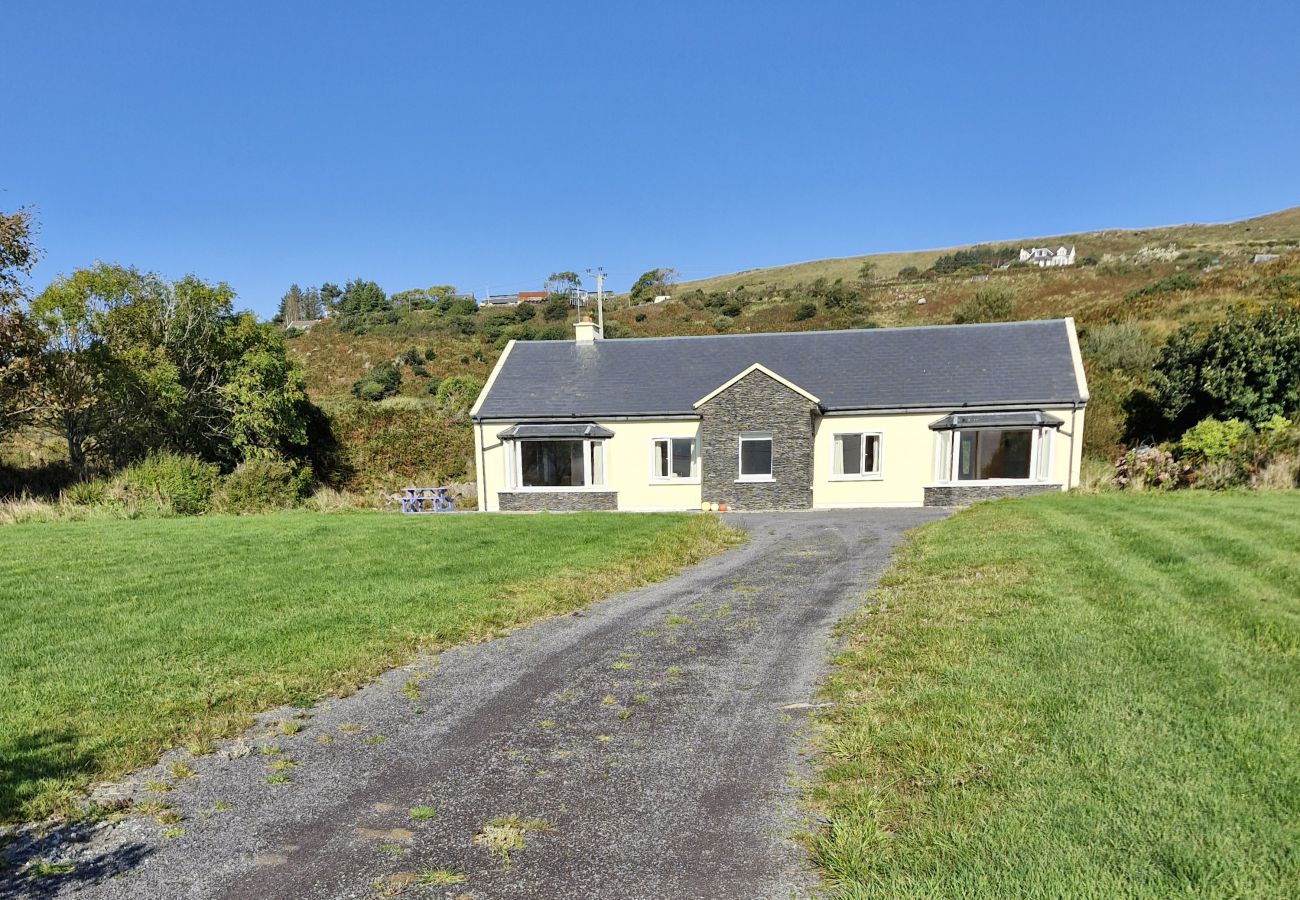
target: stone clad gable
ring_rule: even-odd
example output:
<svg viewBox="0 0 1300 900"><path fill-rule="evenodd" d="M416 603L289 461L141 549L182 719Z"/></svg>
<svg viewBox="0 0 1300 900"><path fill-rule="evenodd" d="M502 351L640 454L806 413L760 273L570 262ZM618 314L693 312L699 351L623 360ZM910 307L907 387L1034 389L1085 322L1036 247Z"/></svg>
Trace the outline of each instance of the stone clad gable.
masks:
<svg viewBox="0 0 1300 900"><path fill-rule="evenodd" d="M806 509L812 506L814 416L818 407L807 398L761 371L756 369L699 407L701 430L702 495L705 502L720 503L737 510ZM744 432L771 432L773 437L773 482L737 482L739 435Z"/></svg>

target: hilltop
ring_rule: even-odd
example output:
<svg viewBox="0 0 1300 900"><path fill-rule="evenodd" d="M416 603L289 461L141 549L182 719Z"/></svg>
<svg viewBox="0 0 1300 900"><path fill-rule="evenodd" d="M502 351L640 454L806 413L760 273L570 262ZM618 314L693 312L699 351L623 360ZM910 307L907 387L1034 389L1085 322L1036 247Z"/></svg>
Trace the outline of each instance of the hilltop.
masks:
<svg viewBox="0 0 1300 900"><path fill-rule="evenodd" d="M1300 211L1299 207L1233 223L1090 232L932 250L830 259L731 274L675 285L668 303L633 305L625 295L611 298L606 309L607 338L937 324L969 316L972 301L994 300L1004 306L999 317L1019 319L1073 316L1080 325L1094 397L1087 438L1091 450L1110 453L1119 439L1121 401L1142 371L1112 371L1090 356L1089 332L1100 338L1105 326L1130 325L1149 350L1147 368L1158 343L1180 325L1218 320L1232 304L1256 305L1300 297ZM327 323L289 339L290 352L304 364L309 392L320 400L349 399L351 386L376 365L405 358L400 394L426 402L439 381L455 374L485 379L507 340L568 338L569 323L545 320L540 309L504 308L456 314L427 309L405 312L393 323L350 329ZM1060 268L969 266L938 272L934 263L959 251L980 248L1005 256L1021 246L1059 246L1074 246L1078 265ZM1275 261L1254 263L1256 254L1277 254ZM876 264L869 277L859 277L866 261Z"/></svg>

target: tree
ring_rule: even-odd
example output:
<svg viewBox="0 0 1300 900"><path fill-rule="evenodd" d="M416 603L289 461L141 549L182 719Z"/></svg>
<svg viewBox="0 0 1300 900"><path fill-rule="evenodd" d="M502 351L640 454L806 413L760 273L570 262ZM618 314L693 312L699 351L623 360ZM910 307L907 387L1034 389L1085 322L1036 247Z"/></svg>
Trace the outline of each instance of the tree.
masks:
<svg viewBox="0 0 1300 900"><path fill-rule="evenodd" d="M39 255L31 236L33 229L31 211L21 208L10 214L0 213L0 437L23 422L32 410L31 387L40 348L39 337L18 303L26 297L23 279L29 274Z"/></svg>
<svg viewBox="0 0 1300 900"><path fill-rule="evenodd" d="M549 293L555 294L557 293L572 297L581 287L581 279L575 271L553 272L546 280L543 287Z"/></svg>
<svg viewBox="0 0 1300 900"><path fill-rule="evenodd" d="M391 307L383 290L375 282L358 279L348 282L337 302L337 313L342 319L361 317L371 313L389 311Z"/></svg>
<svg viewBox="0 0 1300 900"><path fill-rule="evenodd" d="M564 321L568 318L570 309L570 299L568 295L561 293L551 293L543 305L542 310L543 320L550 322L559 322Z"/></svg>
<svg viewBox="0 0 1300 900"><path fill-rule="evenodd" d="M459 417L469 412L483 387L483 382L471 375L454 375L441 381L435 395L435 401L440 411L450 417Z"/></svg>
<svg viewBox="0 0 1300 900"><path fill-rule="evenodd" d="M1205 331L1189 324L1171 336L1158 354L1151 390L1134 392L1126 403L1126 440L1161 440L1178 436L1203 419L1236 420L1257 424L1277 415L1292 416L1300 411L1300 304L1280 304L1252 315L1240 309L1231 309L1226 318Z"/></svg>
<svg viewBox="0 0 1300 900"><path fill-rule="evenodd" d="M404 309L408 312L415 309L424 309L433 305L430 295L423 289L410 289L395 293L389 298L391 306L396 309Z"/></svg>
<svg viewBox="0 0 1300 900"><path fill-rule="evenodd" d="M321 287L319 291L320 299L323 306L324 310L332 314L336 311L338 302L344 292L337 285L330 282L325 282Z"/></svg>
<svg viewBox="0 0 1300 900"><path fill-rule="evenodd" d="M670 268L656 268L643 273L632 286L630 290L630 298L633 304L638 304L652 301L655 297L668 293L676 279L677 275L676 271Z"/></svg>
<svg viewBox="0 0 1300 900"><path fill-rule="evenodd" d="M302 293L301 304L301 318L310 321L318 320L324 317L324 307L320 291L314 287L309 287Z"/></svg>
<svg viewBox="0 0 1300 900"><path fill-rule="evenodd" d="M118 266L99 264L55 280L31 305L43 342L35 415L38 424L65 439L72 467L84 472L92 453L114 463L128 462L156 449L193 454L229 467L253 455L294 451L305 442L305 398L300 370L288 359L279 330L256 322L251 313L233 312L234 292L225 284L210 284L190 275L170 285L154 275Z"/></svg>
<svg viewBox="0 0 1300 900"><path fill-rule="evenodd" d="M870 260L865 260L858 269L858 280L865 283L871 282L874 278L877 267L877 262Z"/></svg>
<svg viewBox="0 0 1300 900"><path fill-rule="evenodd" d="M306 318L303 312L303 293L297 284L293 283L281 299L277 313L273 321L279 324L288 325L288 323Z"/></svg>

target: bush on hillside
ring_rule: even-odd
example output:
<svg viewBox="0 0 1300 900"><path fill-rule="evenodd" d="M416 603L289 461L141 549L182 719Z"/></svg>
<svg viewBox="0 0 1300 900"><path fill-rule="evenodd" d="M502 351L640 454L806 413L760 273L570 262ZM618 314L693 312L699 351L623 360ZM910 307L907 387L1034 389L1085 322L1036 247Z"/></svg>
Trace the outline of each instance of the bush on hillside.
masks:
<svg viewBox="0 0 1300 900"><path fill-rule="evenodd" d="M1184 433L1178 443L1179 456L1184 460L1195 464L1224 462L1241 453L1251 432L1249 425L1237 419L1222 420L1204 419Z"/></svg>
<svg viewBox="0 0 1300 900"><path fill-rule="evenodd" d="M109 486L106 481L98 479L75 482L61 492L60 499L67 504L77 506L97 506L109 502Z"/></svg>
<svg viewBox="0 0 1300 900"><path fill-rule="evenodd" d="M1081 349L1084 359L1092 366L1107 370L1134 373L1144 372L1150 369L1158 357L1159 347L1149 338L1140 326L1130 323L1113 323L1088 327L1081 337Z"/></svg>
<svg viewBox="0 0 1300 900"><path fill-rule="evenodd" d="M1129 451L1116 461L1114 482L1118 487L1133 490L1170 490L1187 484L1191 474L1191 467L1180 463L1170 451L1155 447L1140 447Z"/></svg>
<svg viewBox="0 0 1300 900"><path fill-rule="evenodd" d="M310 468L300 463L293 462L277 457L267 456L253 458L242 463L223 478L213 498L213 506L219 511L238 514L258 513L295 507L310 494L313 480Z"/></svg>
<svg viewBox="0 0 1300 900"><path fill-rule="evenodd" d="M119 473L112 483L111 493L129 506L155 508L162 512L185 516L202 514L210 510L213 495L220 482L219 467L192 456L163 452L155 452Z"/></svg>
<svg viewBox="0 0 1300 900"><path fill-rule="evenodd" d="M391 362L382 362L371 368L363 377L353 384L352 393L356 398L370 402L375 402L397 394L400 388L402 377L399 366Z"/></svg>
<svg viewBox="0 0 1300 900"><path fill-rule="evenodd" d="M953 324L966 324L1011 321L1014 317L1014 299L1010 292L1001 288L985 288L978 291L971 297L961 302L955 310Z"/></svg>
<svg viewBox="0 0 1300 900"><path fill-rule="evenodd" d="M379 404L349 402L323 405L322 414L337 448L315 471L318 477L334 488L358 491L389 491L407 484L437 485L468 480L473 474L473 438L471 428L463 422L451 421L432 406L425 405L417 409L398 409Z"/></svg>
<svg viewBox="0 0 1300 900"><path fill-rule="evenodd" d="M467 375L453 375L441 381L435 394L435 402L440 412L449 417L456 417L466 415L483 389L483 382L473 376Z"/></svg>
<svg viewBox="0 0 1300 900"><path fill-rule="evenodd" d="M803 321L815 317L817 313L817 307L811 303L803 303L796 309L793 317L795 321Z"/></svg>

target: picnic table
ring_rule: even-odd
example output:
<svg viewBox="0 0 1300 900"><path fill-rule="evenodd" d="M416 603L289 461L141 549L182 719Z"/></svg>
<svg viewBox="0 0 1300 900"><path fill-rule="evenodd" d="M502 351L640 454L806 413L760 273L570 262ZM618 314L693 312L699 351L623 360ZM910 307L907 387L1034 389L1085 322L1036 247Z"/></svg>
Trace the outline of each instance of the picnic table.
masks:
<svg viewBox="0 0 1300 900"><path fill-rule="evenodd" d="M400 501L402 513L415 514L446 512L454 511L454 501L448 494L448 487L419 487L409 486L401 489L401 496Z"/></svg>

